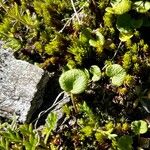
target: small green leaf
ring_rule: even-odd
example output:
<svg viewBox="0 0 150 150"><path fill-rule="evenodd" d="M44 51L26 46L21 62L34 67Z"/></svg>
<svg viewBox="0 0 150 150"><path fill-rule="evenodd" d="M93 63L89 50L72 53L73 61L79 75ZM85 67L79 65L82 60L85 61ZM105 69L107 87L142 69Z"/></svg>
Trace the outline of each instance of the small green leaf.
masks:
<svg viewBox="0 0 150 150"><path fill-rule="evenodd" d="M133 3L129 0L117 0L113 2L112 5L112 13L115 14L119 15L123 14L127 12L131 9L131 4Z"/></svg>
<svg viewBox="0 0 150 150"><path fill-rule="evenodd" d="M23 135L29 135L33 133L33 129L31 124L27 125L29 124L22 124L24 125L20 125L19 129Z"/></svg>
<svg viewBox="0 0 150 150"><path fill-rule="evenodd" d="M105 41L105 39L103 35L98 31L95 32L97 33L95 33L97 37L97 39L96 40L90 39L89 42L90 45L97 48L97 47L102 46L104 45Z"/></svg>
<svg viewBox="0 0 150 150"><path fill-rule="evenodd" d="M125 135L121 137L120 137L118 141L117 142L117 146L118 150L132 150L133 148L132 147L133 141L131 136Z"/></svg>
<svg viewBox="0 0 150 150"><path fill-rule="evenodd" d="M122 85L124 81L126 73L121 73L123 74L120 74L116 76L112 77L112 83L113 85L118 87Z"/></svg>
<svg viewBox="0 0 150 150"><path fill-rule="evenodd" d="M131 23L132 18L131 17L129 14L125 14L118 16L116 25L118 30L121 32L125 33L132 32L133 31Z"/></svg>
<svg viewBox="0 0 150 150"><path fill-rule="evenodd" d="M21 138L17 132L18 131L13 130L9 128L8 127L7 132L4 132L3 135L5 138L13 142L17 142L15 143L20 142L21 142Z"/></svg>
<svg viewBox="0 0 150 150"><path fill-rule="evenodd" d="M127 41L131 38L133 37L134 33L133 32L130 32L126 33L120 33L119 35L119 39L123 42Z"/></svg>
<svg viewBox="0 0 150 150"><path fill-rule="evenodd" d="M90 78L90 75L88 70L86 69L83 70L86 75L87 75L88 79Z"/></svg>
<svg viewBox="0 0 150 150"><path fill-rule="evenodd" d="M6 137L1 136L0 141L0 150L9 150L9 146L10 144L9 139L5 138Z"/></svg>
<svg viewBox="0 0 150 150"><path fill-rule="evenodd" d="M104 45L105 41L105 39L101 32L97 31L96 30L96 34L98 38L101 45Z"/></svg>
<svg viewBox="0 0 150 150"><path fill-rule="evenodd" d="M140 135L138 134L143 134L147 132L148 128L147 122L143 121L144 120L141 120L137 121L133 121L131 124L131 129L132 129L134 133Z"/></svg>
<svg viewBox="0 0 150 150"><path fill-rule="evenodd" d="M115 138L119 135L115 134L112 133L114 129L112 128L107 131L103 130L101 131L100 129L99 132L104 133L102 134L106 136L105 137L111 140L115 139ZM97 131L98 131L98 130L97 129Z"/></svg>
<svg viewBox="0 0 150 150"><path fill-rule="evenodd" d="M100 68L96 65L92 65L90 68L90 72L92 73L93 77L92 76L92 81L95 81L93 82L100 80L101 76L101 72Z"/></svg>
<svg viewBox="0 0 150 150"><path fill-rule="evenodd" d="M112 64L114 65L109 65L106 69L106 75L110 77L112 80L112 84L115 86L121 86L123 84L126 74L125 70L122 68L123 67L117 64Z"/></svg>
<svg viewBox="0 0 150 150"><path fill-rule="evenodd" d="M121 65L117 64L112 64L114 65L110 65L106 68L106 72L107 76L111 77L116 76L119 74L123 74L121 73L125 72Z"/></svg>
<svg viewBox="0 0 150 150"><path fill-rule="evenodd" d="M136 9L137 12L142 13L146 13L149 9L150 11L150 2L148 1L143 2L145 1L136 1L136 3L135 1L133 5L134 9Z"/></svg>
<svg viewBox="0 0 150 150"><path fill-rule="evenodd" d="M90 39L89 42L90 45L94 47L97 47L97 41Z"/></svg>
<svg viewBox="0 0 150 150"><path fill-rule="evenodd" d="M85 72L79 69L72 69L70 70L65 72L60 76L59 81L60 86L64 91L69 92L73 94L79 94L83 92L84 92L87 87L88 83L88 77Z"/></svg>
<svg viewBox="0 0 150 150"><path fill-rule="evenodd" d="M90 38L92 38L91 33L93 31L89 28L86 28L82 29L82 30L79 36L79 40L80 42L85 44L88 43Z"/></svg>
<svg viewBox="0 0 150 150"><path fill-rule="evenodd" d="M129 36L133 34L134 29L140 28L141 27L143 23L143 19L134 19L133 16L132 18L130 14L123 14L119 16L118 16L117 20L117 24L116 25L118 30L123 34L124 34L124 37L127 33L128 35L126 36Z"/></svg>
<svg viewBox="0 0 150 150"><path fill-rule="evenodd" d="M53 130L55 128L57 121L57 114L52 112L50 113L49 114L47 118L46 117L46 122L45 126L48 128L50 129L48 130Z"/></svg>
<svg viewBox="0 0 150 150"><path fill-rule="evenodd" d="M42 131L43 136L45 136L44 141L45 145L46 144L50 135L53 129L54 130L55 129L57 121L57 114L52 112L50 113L49 114L47 118L46 117L46 122L44 127Z"/></svg>
<svg viewBox="0 0 150 150"><path fill-rule="evenodd" d="M112 140L116 138L118 135L116 134L108 134L108 139Z"/></svg>

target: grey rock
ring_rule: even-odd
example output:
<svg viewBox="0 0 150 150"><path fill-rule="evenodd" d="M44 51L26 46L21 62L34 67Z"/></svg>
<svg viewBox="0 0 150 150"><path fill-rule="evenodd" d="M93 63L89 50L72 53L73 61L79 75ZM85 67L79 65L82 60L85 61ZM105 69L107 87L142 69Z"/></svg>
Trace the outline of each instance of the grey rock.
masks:
<svg viewBox="0 0 150 150"><path fill-rule="evenodd" d="M39 109L43 102L43 98L45 91L45 87L49 79L49 78L48 74L38 67L28 63L28 62L23 61L15 59L10 49L4 50L0 45L0 116L8 118L12 118L15 113L18 117L19 122L30 122L30 120L33 114L38 109Z"/></svg>

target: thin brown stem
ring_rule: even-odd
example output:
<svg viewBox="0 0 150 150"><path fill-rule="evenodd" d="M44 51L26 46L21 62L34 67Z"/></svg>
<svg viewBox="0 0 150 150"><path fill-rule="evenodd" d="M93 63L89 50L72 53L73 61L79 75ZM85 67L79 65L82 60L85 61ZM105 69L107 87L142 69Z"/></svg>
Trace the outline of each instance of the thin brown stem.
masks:
<svg viewBox="0 0 150 150"><path fill-rule="evenodd" d="M73 94L71 92L71 99L74 109L77 114L78 111L77 106L75 102Z"/></svg>

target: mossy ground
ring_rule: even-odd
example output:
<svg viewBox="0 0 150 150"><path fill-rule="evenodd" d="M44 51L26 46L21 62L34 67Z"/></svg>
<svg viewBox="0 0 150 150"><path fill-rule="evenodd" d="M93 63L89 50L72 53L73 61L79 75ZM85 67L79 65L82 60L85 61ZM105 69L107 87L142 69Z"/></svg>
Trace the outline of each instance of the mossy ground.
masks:
<svg viewBox="0 0 150 150"><path fill-rule="evenodd" d="M129 145L125 150L136 149L143 146L140 142L141 137L149 140L149 128L146 134L136 135L131 129L131 123L136 120L146 120L149 126L149 115L150 109L149 105L150 73L150 41L149 37L150 25L150 1L122 0L82 0L78 1L62 0L27 0L11 0L9 1L0 1L0 39L6 42L6 47L11 47L15 50L14 54L18 59L22 59L39 66L44 69L50 72L54 71L59 76L63 70L77 68L90 70L91 65L97 65L101 69L102 75L101 79L96 82L90 81L87 89L81 94L74 97L79 108L79 113L75 113L73 108L69 105L65 107L66 115L66 121L56 130L51 133L44 149L93 149L111 149L124 150L123 145ZM114 64L120 64L126 72L126 76L121 86L114 86L111 81L111 78L106 75L106 66ZM4 147L7 141L9 146L14 145L15 141L11 141L6 135L5 138L1 138L1 147ZM36 149L42 149L43 137L40 137L40 146ZM19 147L20 140L16 145ZM28 140L27 134L24 138ZM15 133L19 131L15 128ZM111 131L107 134L105 131ZM27 143L22 145L26 147ZM23 138L24 131L21 135ZM114 134L118 135L116 138ZM126 141L127 143L121 141Z"/></svg>

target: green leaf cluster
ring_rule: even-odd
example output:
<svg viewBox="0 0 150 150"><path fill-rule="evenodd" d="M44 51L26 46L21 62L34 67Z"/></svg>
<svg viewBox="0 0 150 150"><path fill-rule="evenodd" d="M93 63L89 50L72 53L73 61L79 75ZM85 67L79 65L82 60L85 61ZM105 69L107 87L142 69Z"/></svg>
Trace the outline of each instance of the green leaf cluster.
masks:
<svg viewBox="0 0 150 150"><path fill-rule="evenodd" d="M13 150L17 149L34 150L42 148L45 148L49 146L47 143L47 142L49 139L49 137L53 130L55 129L57 121L57 115L54 113L50 113L47 118L44 127L39 132L37 129L33 129L33 125L31 124L18 124L15 119L11 124L6 123L0 124L0 149L5 150L13 149Z"/></svg>

